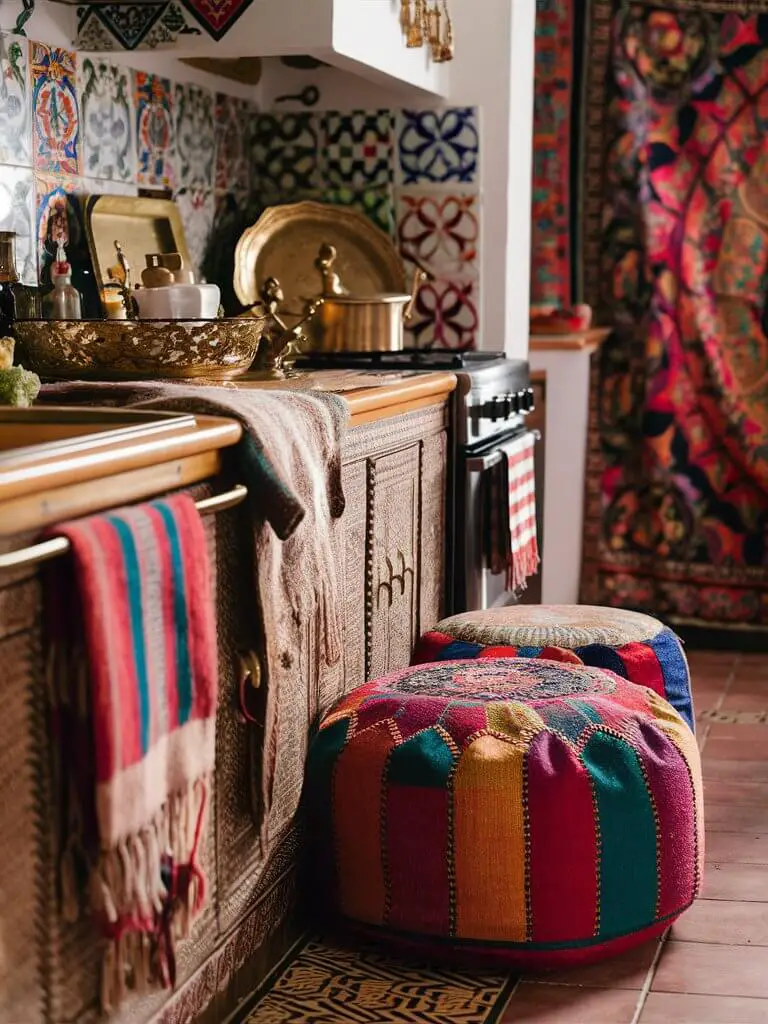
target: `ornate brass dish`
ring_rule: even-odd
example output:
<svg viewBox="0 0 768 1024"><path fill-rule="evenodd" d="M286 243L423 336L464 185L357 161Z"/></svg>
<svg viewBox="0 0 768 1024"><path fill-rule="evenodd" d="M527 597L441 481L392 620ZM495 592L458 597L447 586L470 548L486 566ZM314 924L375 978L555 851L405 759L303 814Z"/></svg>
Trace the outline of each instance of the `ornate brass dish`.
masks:
<svg viewBox="0 0 768 1024"><path fill-rule="evenodd" d="M46 378L105 380L205 378L215 380L232 378L248 370L254 360L264 330L274 322L268 316L204 321L51 321L39 320L17 321L13 328L18 342L18 359L27 368Z"/></svg>
<svg viewBox="0 0 768 1024"><path fill-rule="evenodd" d="M268 278L277 278L284 293L285 307L281 306L281 315L289 326L294 326L301 317L308 302L318 294L318 273L315 261L320 247L325 244L334 246L338 254L335 267L350 292L362 296L407 292L405 273L399 256L388 236L361 214L342 207L306 201L300 203L269 208L240 238L235 253L234 289L239 300L245 307L257 301Z"/></svg>

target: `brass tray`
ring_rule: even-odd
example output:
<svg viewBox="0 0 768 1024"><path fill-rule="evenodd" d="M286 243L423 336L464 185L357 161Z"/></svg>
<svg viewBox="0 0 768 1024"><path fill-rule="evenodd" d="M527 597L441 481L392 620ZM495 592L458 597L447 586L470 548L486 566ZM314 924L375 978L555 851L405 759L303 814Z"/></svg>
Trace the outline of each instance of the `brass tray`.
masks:
<svg viewBox="0 0 768 1024"><path fill-rule="evenodd" d="M289 326L293 326L307 301L317 297L322 289L322 278L315 264L321 244L327 243L335 247L338 255L334 267L350 294L372 297L384 293L408 293L403 265L389 237L363 215L343 207L305 201L295 204L272 207L266 210L255 224L245 231L238 242L235 253L234 289L239 301L246 307L257 301L266 278L273 277L280 281L285 298L279 315Z"/></svg>
<svg viewBox="0 0 768 1024"><path fill-rule="evenodd" d="M191 265L179 209L175 202L166 199L107 195L94 195L87 198L85 212L85 229L96 280L100 290L110 278L108 268L118 263L114 242L119 241L131 268L134 285L140 281L140 275L146 264L145 256L150 253L179 252L182 256L187 267Z"/></svg>
<svg viewBox="0 0 768 1024"><path fill-rule="evenodd" d="M177 321L57 320L51 321L39 320L17 321L14 325L19 362L46 379L76 380L134 380L203 378L211 380L225 380L246 372L254 361L264 329L273 322L270 317Z"/></svg>

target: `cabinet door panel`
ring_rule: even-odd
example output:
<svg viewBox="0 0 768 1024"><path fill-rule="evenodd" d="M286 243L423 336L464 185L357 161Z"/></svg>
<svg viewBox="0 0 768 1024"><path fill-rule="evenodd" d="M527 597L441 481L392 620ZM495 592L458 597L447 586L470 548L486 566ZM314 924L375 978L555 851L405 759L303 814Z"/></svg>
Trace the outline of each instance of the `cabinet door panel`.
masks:
<svg viewBox="0 0 768 1024"><path fill-rule="evenodd" d="M417 629L419 581L418 544L420 521L420 444L415 444L396 452L371 458L368 463L368 502L366 551L368 564L366 606L366 676L371 679L408 665Z"/></svg>

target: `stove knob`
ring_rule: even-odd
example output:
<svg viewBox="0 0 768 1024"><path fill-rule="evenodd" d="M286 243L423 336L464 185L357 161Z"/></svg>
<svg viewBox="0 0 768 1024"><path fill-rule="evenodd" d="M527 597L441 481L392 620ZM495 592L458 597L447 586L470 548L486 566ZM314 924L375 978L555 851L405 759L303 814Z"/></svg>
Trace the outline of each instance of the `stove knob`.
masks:
<svg viewBox="0 0 768 1024"><path fill-rule="evenodd" d="M530 387L525 390L524 407L526 412L530 412L534 410L535 406L535 394L533 388Z"/></svg>
<svg viewBox="0 0 768 1024"><path fill-rule="evenodd" d="M508 416L517 415L520 413L521 406L520 405L520 396L516 393L508 393L507 397L508 409Z"/></svg>
<svg viewBox="0 0 768 1024"><path fill-rule="evenodd" d="M483 403L481 410L481 416L486 419L489 419L495 422L502 415L501 403L500 399L497 397Z"/></svg>

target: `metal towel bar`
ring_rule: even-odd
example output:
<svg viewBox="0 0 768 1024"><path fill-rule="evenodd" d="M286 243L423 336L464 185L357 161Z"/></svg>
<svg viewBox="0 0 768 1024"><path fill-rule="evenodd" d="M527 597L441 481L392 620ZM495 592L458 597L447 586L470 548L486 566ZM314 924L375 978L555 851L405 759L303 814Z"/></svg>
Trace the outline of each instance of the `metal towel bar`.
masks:
<svg viewBox="0 0 768 1024"><path fill-rule="evenodd" d="M69 541L63 537L55 538L15 551L0 555L0 572L35 564L52 559L66 553L70 549ZM247 496L248 492L246 486L238 484L230 490L196 502L196 507L201 514L220 512L240 504Z"/></svg>

